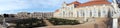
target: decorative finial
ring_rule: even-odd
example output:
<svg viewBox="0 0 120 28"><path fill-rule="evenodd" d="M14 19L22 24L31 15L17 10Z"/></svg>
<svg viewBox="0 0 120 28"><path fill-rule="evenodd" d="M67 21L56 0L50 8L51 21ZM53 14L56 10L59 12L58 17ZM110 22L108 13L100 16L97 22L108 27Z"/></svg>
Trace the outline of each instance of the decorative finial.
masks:
<svg viewBox="0 0 120 28"><path fill-rule="evenodd" d="M91 0L89 1L93 1L95 0Z"/></svg>
<svg viewBox="0 0 120 28"><path fill-rule="evenodd" d="M65 0L64 3L66 3Z"/></svg>
<svg viewBox="0 0 120 28"><path fill-rule="evenodd" d="M64 3L66 3L65 1Z"/></svg>

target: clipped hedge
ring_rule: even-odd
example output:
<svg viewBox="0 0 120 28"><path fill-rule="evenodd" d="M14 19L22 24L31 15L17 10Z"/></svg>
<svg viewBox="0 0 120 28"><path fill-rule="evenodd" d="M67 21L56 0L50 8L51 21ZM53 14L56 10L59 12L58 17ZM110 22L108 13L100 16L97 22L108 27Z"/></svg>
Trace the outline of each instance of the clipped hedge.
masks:
<svg viewBox="0 0 120 28"><path fill-rule="evenodd" d="M27 28L40 27L47 26L46 23L42 20L44 20L46 19L40 19L34 18L31 18L27 19L23 19L11 21L9 21L16 24L15 28ZM58 18L51 18L46 20L48 20L50 20L48 21L54 25L72 25L81 24L76 20L70 20ZM35 24L34 25L34 23L35 23Z"/></svg>
<svg viewBox="0 0 120 28"><path fill-rule="evenodd" d="M24 19L16 20L13 22L11 22L16 24L15 28L27 28L40 27L47 26L43 20L43 19L31 18L28 19Z"/></svg>
<svg viewBox="0 0 120 28"><path fill-rule="evenodd" d="M76 20L71 20L58 18L49 18L51 19L47 19L54 25L72 25L81 24Z"/></svg>

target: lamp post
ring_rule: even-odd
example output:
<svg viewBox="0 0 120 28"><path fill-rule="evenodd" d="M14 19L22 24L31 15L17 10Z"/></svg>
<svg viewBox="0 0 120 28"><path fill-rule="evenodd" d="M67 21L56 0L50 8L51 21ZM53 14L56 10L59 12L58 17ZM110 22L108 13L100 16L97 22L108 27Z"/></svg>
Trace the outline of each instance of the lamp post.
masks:
<svg viewBox="0 0 120 28"><path fill-rule="evenodd" d="M3 21L3 28L7 28L8 26L7 21L6 23L6 18L10 16L8 14L4 14L3 17L4 18Z"/></svg>
<svg viewBox="0 0 120 28"><path fill-rule="evenodd" d="M7 25L4 17L3 22L3 27L6 28L7 28Z"/></svg>
<svg viewBox="0 0 120 28"><path fill-rule="evenodd" d="M0 25L3 27L0 28L7 28L5 24L5 18L2 14L1 19L2 17L1 21L4 22Z"/></svg>

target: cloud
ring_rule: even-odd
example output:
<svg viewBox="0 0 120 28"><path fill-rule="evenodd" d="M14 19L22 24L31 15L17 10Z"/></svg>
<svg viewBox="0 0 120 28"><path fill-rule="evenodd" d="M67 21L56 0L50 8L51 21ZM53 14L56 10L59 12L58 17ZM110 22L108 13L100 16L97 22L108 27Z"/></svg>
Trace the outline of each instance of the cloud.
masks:
<svg viewBox="0 0 120 28"><path fill-rule="evenodd" d="M47 12L51 11L53 12L53 11L61 7L62 3L65 2L70 3L76 0L0 0L0 14L7 13L15 13L23 11L32 12L39 11L37 12L41 12L44 11L42 12L49 11ZM82 3L90 1L88 0L77 0Z"/></svg>
<svg viewBox="0 0 120 28"><path fill-rule="evenodd" d="M8 10L13 10L22 9L25 8L23 9L29 8L29 5L27 1L19 0L0 0L0 13L6 12L9 13Z"/></svg>

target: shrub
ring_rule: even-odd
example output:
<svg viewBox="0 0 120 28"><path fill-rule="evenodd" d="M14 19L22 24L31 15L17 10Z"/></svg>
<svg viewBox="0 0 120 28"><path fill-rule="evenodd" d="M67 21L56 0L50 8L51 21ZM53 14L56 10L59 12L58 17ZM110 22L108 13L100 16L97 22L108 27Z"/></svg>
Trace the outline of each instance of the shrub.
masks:
<svg viewBox="0 0 120 28"><path fill-rule="evenodd" d="M49 19L48 19L52 24L57 25L72 25L81 24L76 20L71 20L58 18L51 18Z"/></svg>

